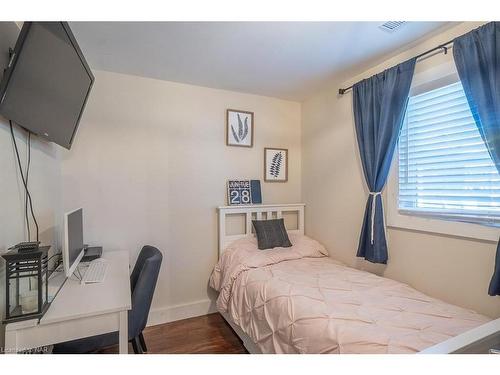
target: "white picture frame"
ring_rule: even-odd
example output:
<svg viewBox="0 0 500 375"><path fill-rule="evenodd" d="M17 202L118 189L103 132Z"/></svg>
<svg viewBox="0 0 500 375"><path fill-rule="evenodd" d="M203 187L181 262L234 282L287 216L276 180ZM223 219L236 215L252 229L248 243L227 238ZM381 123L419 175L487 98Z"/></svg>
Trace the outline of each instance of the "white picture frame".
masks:
<svg viewBox="0 0 500 375"><path fill-rule="evenodd" d="M246 111L231 109L226 109L226 146L247 147L253 147L254 129L254 113Z"/></svg>
<svg viewBox="0 0 500 375"><path fill-rule="evenodd" d="M275 148L266 147L264 150L264 182L288 182L288 149L279 148Z"/></svg>

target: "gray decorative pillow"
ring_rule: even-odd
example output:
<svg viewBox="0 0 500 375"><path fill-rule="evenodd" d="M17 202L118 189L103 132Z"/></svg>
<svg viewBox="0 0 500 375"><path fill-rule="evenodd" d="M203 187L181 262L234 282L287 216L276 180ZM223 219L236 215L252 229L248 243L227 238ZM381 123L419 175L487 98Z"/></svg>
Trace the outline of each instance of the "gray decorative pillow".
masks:
<svg viewBox="0 0 500 375"><path fill-rule="evenodd" d="M286 229L284 223L284 219L273 219L269 220L253 220L253 225L255 229L256 234L258 243L258 248L261 250L268 249L276 247L291 247L292 245L288 237Z"/></svg>

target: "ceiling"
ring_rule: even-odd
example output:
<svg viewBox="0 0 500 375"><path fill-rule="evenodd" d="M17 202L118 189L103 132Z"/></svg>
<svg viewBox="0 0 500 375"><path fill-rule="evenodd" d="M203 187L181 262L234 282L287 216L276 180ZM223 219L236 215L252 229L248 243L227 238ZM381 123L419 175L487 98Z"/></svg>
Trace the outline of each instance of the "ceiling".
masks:
<svg viewBox="0 0 500 375"><path fill-rule="evenodd" d="M110 71L184 83L301 101L324 87L336 76L350 72L358 72L378 62L384 57L429 34L433 34L453 24L445 22L408 22L391 34L377 27L383 22L71 22L71 27L92 69Z"/></svg>

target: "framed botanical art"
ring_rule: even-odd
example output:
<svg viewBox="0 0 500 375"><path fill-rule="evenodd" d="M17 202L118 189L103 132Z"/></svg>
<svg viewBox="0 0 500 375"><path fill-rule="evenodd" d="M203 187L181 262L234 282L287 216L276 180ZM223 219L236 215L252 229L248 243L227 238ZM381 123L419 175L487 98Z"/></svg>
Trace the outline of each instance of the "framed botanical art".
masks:
<svg viewBox="0 0 500 375"><path fill-rule="evenodd" d="M227 109L226 114L226 143L228 146L253 147L254 125L254 113L240 110Z"/></svg>
<svg viewBox="0 0 500 375"><path fill-rule="evenodd" d="M288 178L288 150L279 148L264 148L264 180L267 182L287 182Z"/></svg>

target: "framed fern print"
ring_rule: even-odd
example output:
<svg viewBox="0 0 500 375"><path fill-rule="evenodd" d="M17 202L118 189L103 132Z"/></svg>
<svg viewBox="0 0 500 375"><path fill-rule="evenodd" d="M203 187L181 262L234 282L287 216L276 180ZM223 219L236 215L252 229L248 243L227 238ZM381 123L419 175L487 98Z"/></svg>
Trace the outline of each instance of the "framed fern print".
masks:
<svg viewBox="0 0 500 375"><path fill-rule="evenodd" d="M228 146L253 147L254 119L254 113L246 111L227 109L226 114L226 143Z"/></svg>
<svg viewBox="0 0 500 375"><path fill-rule="evenodd" d="M288 178L288 150L279 148L264 148L264 180L267 182L287 182Z"/></svg>

